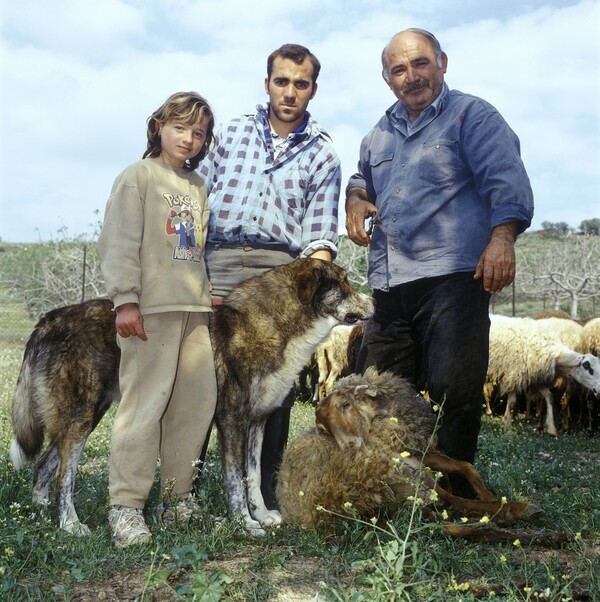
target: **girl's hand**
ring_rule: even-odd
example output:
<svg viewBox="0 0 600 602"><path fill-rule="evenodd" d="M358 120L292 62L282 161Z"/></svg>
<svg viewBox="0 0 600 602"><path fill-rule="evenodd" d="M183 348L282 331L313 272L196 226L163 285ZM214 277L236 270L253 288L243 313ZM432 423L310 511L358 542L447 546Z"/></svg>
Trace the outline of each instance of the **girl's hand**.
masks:
<svg viewBox="0 0 600 602"><path fill-rule="evenodd" d="M127 338L130 336L136 336L146 342L148 339L143 326L143 317L140 312L137 304L133 303L126 303L116 308L116 326L118 334L123 338Z"/></svg>

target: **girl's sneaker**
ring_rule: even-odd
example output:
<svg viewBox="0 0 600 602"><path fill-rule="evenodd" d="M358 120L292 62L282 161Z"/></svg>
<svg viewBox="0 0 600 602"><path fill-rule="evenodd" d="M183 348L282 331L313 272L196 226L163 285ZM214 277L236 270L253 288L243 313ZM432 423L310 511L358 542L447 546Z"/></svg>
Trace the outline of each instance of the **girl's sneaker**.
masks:
<svg viewBox="0 0 600 602"><path fill-rule="evenodd" d="M194 517L199 517L202 512L193 494L189 494L175 504L170 504L165 502L159 505L156 510L156 518L166 524L175 524L186 525Z"/></svg>
<svg viewBox="0 0 600 602"><path fill-rule="evenodd" d="M152 541L152 536L148 528L144 519L142 510L138 509L116 505L111 507L108 518L114 543L116 547L123 548L131 545L148 544Z"/></svg>

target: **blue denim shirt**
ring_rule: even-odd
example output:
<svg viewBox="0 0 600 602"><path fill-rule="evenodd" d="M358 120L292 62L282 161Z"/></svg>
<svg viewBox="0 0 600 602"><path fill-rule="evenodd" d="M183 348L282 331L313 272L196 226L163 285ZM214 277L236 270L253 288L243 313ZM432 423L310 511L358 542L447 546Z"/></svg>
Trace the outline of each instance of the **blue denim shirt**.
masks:
<svg viewBox="0 0 600 602"><path fill-rule="evenodd" d="M396 102L362 141L358 168L359 172L351 177L348 186L365 189L378 208L380 222L372 232L369 259L369 286L381 290L417 279L474 270L495 226L516 221L520 233L530 225L533 214L533 193L520 154L519 140L495 108L482 99L453 90L444 85L439 97L411 125L403 103Z"/></svg>

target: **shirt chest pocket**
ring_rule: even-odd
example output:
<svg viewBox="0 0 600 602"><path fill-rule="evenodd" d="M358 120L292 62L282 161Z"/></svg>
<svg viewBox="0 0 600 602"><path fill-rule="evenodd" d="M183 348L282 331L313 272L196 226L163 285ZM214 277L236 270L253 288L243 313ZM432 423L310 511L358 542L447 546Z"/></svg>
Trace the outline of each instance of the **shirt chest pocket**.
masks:
<svg viewBox="0 0 600 602"><path fill-rule="evenodd" d="M290 165L274 170L269 174L271 191L275 194L276 202L276 206L286 207L290 210L295 211L302 211L304 207L304 201L309 182L309 174L302 166L296 165Z"/></svg>
<svg viewBox="0 0 600 602"><path fill-rule="evenodd" d="M370 157L369 166L370 164L371 177L373 186L377 195L381 194L391 182L393 178L391 176L392 163L394 156L394 150L390 148L390 150L374 153Z"/></svg>
<svg viewBox="0 0 600 602"><path fill-rule="evenodd" d="M459 175L464 170L464 166L460 158L458 141L452 140L435 140L423 144L417 162L417 168L419 179L432 184L439 185L447 184L455 181Z"/></svg>

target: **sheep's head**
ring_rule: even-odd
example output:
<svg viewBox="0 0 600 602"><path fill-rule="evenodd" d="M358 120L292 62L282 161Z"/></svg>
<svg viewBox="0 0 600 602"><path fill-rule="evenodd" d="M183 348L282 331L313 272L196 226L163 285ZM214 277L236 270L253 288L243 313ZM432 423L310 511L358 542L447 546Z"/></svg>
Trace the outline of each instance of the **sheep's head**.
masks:
<svg viewBox="0 0 600 602"><path fill-rule="evenodd" d="M593 392L596 397L600 397L600 359L590 354L584 354L579 365L580 375L579 381Z"/></svg>
<svg viewBox="0 0 600 602"><path fill-rule="evenodd" d="M373 393L368 385L359 385L351 388L334 390L318 404L316 411L316 425L319 430L333 436L340 448L345 449L358 449L367 444L372 420L378 414L373 406L369 401Z"/></svg>
<svg viewBox="0 0 600 602"><path fill-rule="evenodd" d="M590 354L577 355L573 354L575 358L569 366L560 355L558 359L559 364L564 370L566 364L567 368L566 373L571 375L578 382L593 392L596 397L600 397L600 359Z"/></svg>

